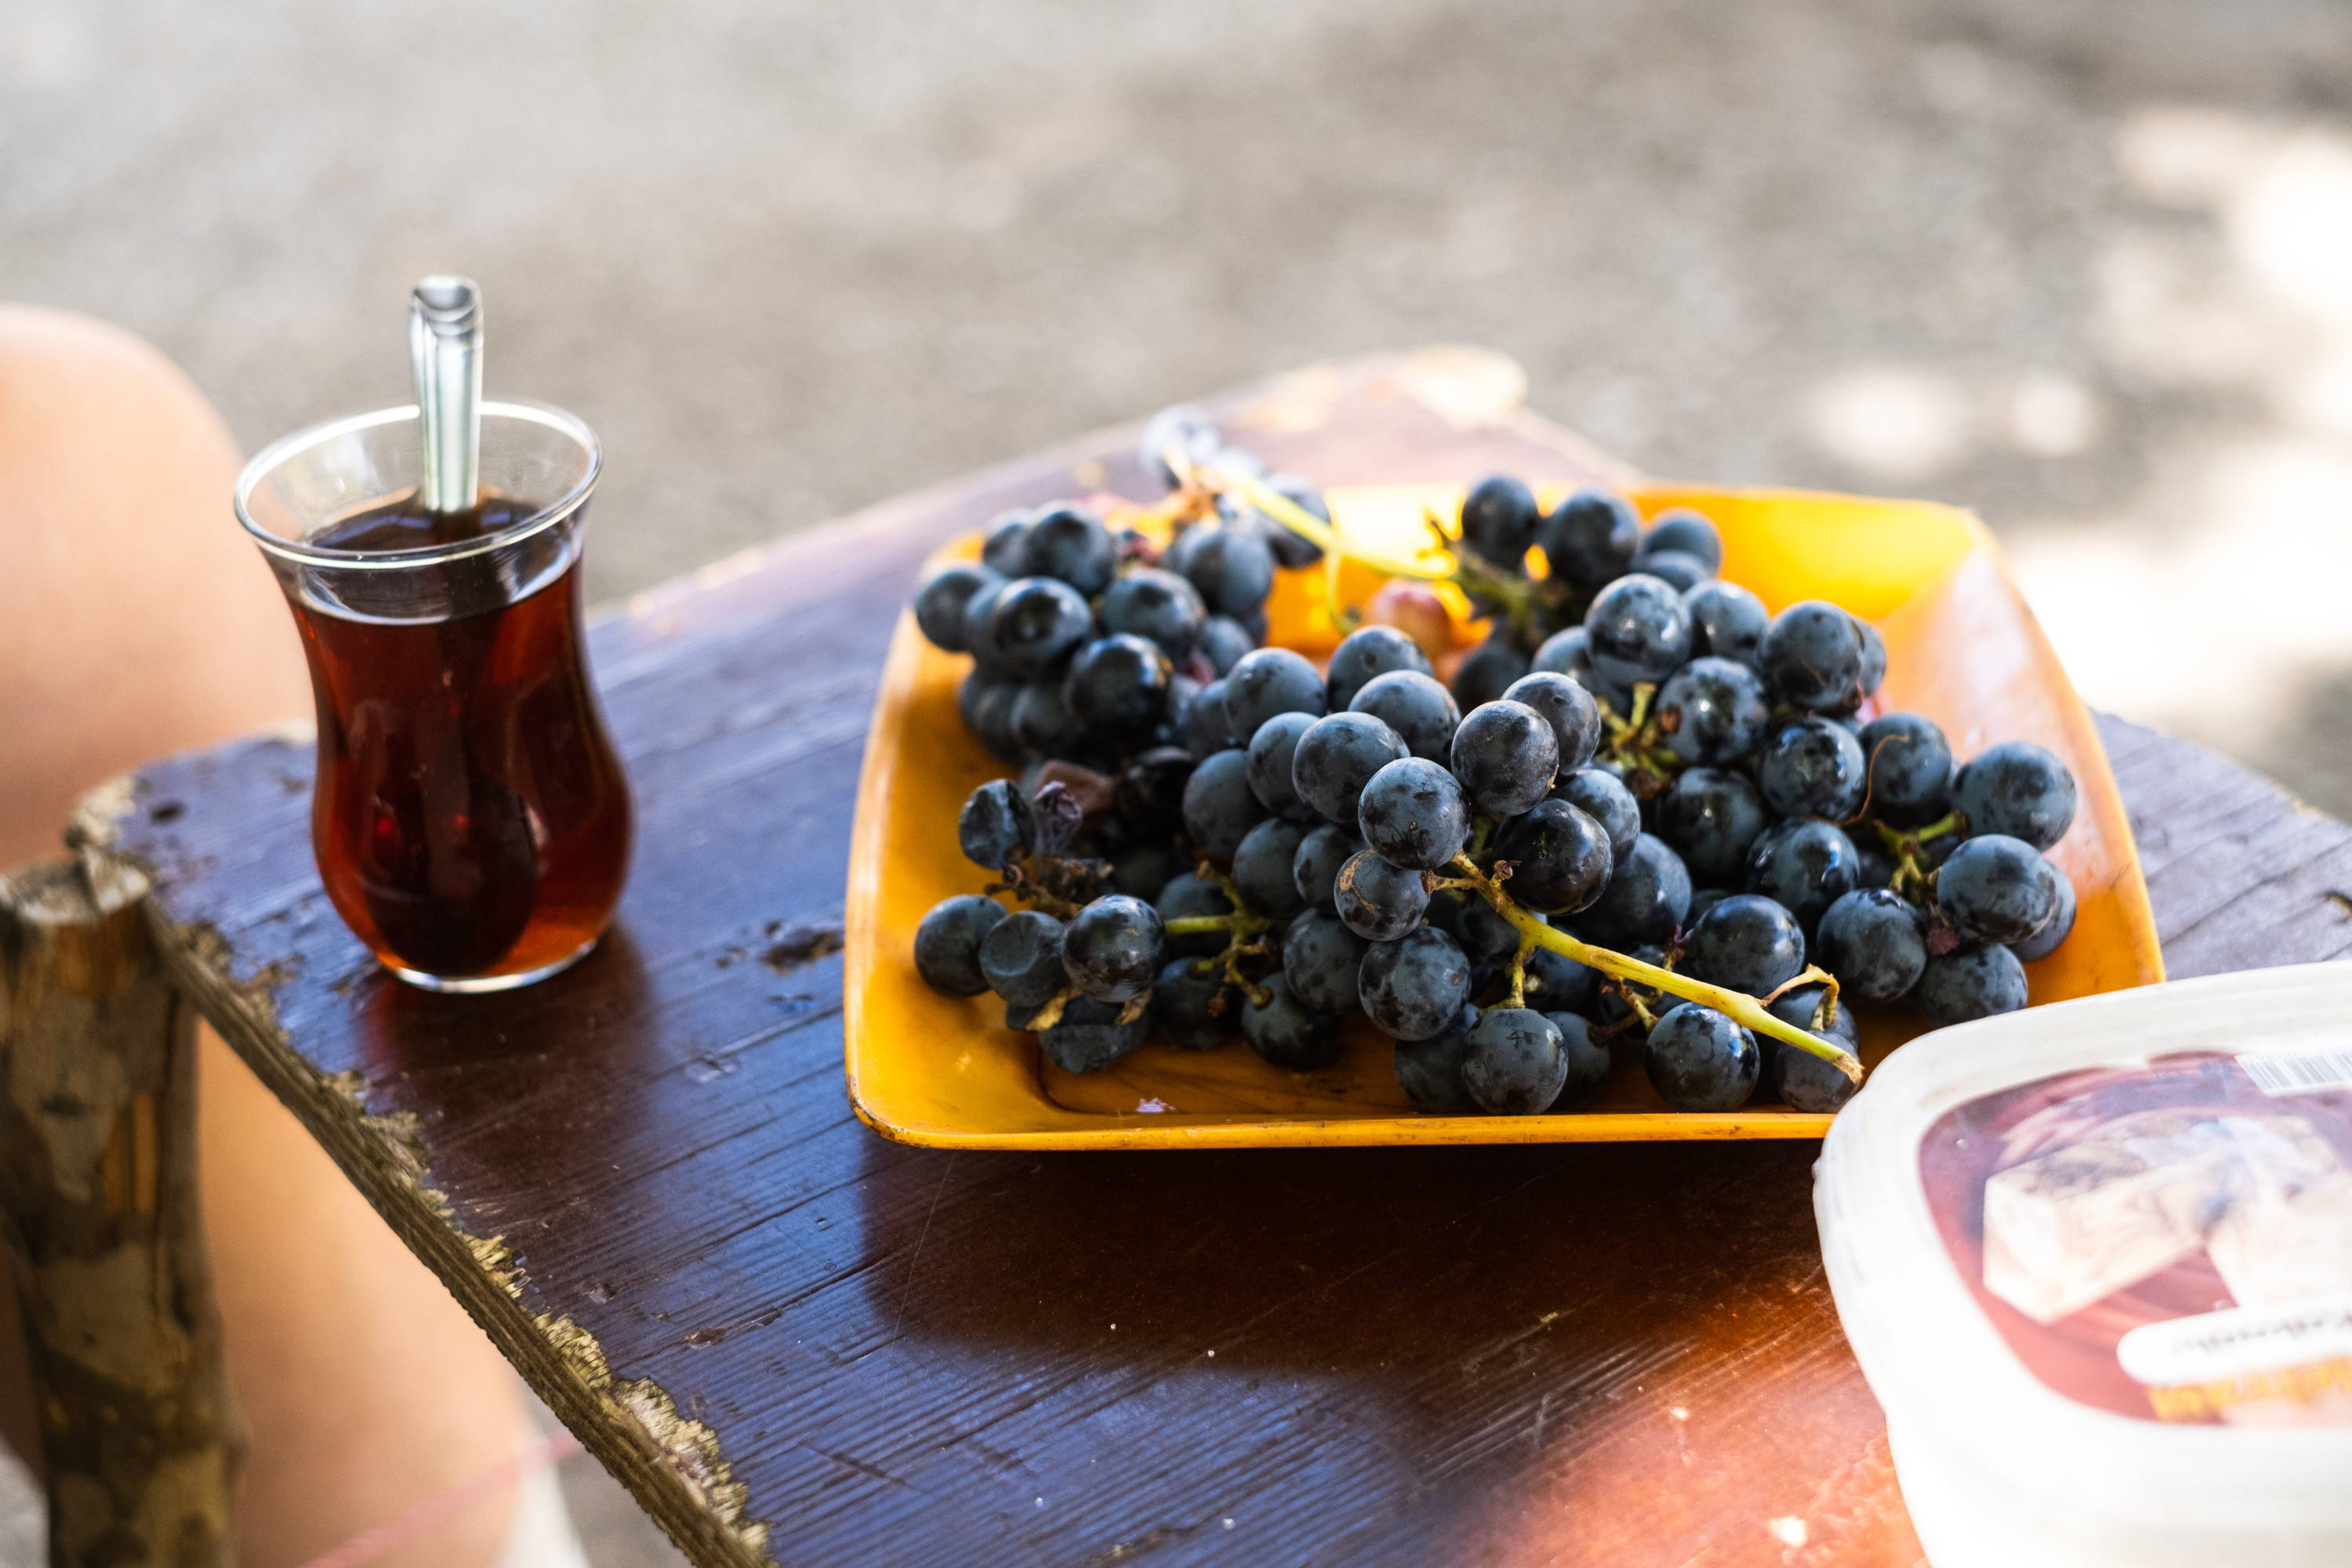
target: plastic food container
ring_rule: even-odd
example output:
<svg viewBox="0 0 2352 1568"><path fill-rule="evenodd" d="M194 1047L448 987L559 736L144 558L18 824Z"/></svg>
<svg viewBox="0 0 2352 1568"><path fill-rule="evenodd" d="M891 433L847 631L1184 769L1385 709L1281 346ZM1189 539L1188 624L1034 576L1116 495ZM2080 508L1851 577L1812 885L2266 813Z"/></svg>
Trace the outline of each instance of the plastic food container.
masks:
<svg viewBox="0 0 2352 1568"><path fill-rule="evenodd" d="M1935 1568L2232 1568L2352 1563L2352 962L2242 973L2105 994L1992 1018L1921 1037L1887 1061L1833 1123L1816 1170L1816 1206L1829 1280L1849 1338L1888 1419L1890 1448L1916 1530Z"/></svg>

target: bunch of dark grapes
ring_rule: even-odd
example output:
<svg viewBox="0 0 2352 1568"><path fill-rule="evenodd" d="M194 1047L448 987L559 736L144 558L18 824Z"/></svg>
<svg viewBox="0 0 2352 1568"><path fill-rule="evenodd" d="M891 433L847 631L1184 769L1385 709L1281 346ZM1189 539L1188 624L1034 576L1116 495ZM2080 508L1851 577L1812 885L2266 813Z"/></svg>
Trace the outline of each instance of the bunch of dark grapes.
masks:
<svg viewBox="0 0 2352 1568"><path fill-rule="evenodd" d="M969 894L935 907L918 931L915 961L927 982L953 995L991 993L1063 1069L1100 1071L1154 1036L1175 1049L1212 1050L1237 1037L1269 1065L1297 1072L1329 1066L1351 1010L1393 1038L1398 1082L1424 1112L1526 1114L1579 1109L1601 1089L1621 1042L1675 1110L1732 1110L1768 1090L1796 1110L1832 1110L1853 1092L1853 1002L1914 1001L1937 1026L2022 1007L2025 963L2051 952L2073 927L2074 890L2042 856L2073 821L2075 782L2050 752L2011 742L1958 765L1946 737L1922 716L1874 710L1886 654L1869 625L1822 601L1769 615L1752 594L1718 577L1723 546L1708 519L1676 510L1643 526L1624 499L1589 489L1546 512L1517 479L1487 479L1465 501L1455 581L1496 627L1442 683L1422 647L1390 626L1360 626L1320 669L1294 650L1258 646L1276 566L1309 564L1321 547L1267 512L1328 516L1306 485L1268 479L1189 411L1170 411L1146 434L1146 462L1172 486L1179 532L1164 555L1071 505L1000 521L978 566L945 567L918 595L917 619L936 644L975 658L961 696L966 724L1023 776L976 790L958 823L962 850L1031 909Z"/></svg>

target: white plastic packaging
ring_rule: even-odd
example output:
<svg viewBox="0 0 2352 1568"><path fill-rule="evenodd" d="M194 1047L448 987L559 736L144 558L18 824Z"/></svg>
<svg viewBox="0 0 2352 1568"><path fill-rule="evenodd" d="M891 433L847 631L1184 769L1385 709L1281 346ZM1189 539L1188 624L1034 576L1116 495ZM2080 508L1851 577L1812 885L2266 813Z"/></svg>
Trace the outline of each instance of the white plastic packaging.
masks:
<svg viewBox="0 0 2352 1568"><path fill-rule="evenodd" d="M1833 1122L1816 1169L1816 1205L1829 1282L1850 1341L1888 1420L1891 1452L1916 1528L1935 1568L2335 1568L2352 1563L2352 962L2217 976L2030 1009L1923 1036L1890 1058Z"/></svg>

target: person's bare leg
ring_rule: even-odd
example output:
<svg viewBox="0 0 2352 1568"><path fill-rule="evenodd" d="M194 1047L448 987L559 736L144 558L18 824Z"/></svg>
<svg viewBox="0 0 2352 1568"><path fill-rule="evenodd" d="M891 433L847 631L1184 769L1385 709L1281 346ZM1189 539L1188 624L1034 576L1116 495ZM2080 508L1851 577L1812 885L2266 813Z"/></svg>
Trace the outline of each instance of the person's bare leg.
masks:
<svg viewBox="0 0 2352 1568"><path fill-rule="evenodd" d="M264 564L235 522L227 499L239 458L227 431L194 386L154 351L121 331L64 314L0 306L0 867L59 853L61 826L85 790L155 755L309 713L310 699L293 626ZM289 1568L513 1456L531 1436L513 1380L495 1349L239 1060L205 1028L199 1057L202 1193L233 1385L250 1435L239 1519L241 1554L250 1568ZM425 1568L467 1568L492 1561L503 1542L512 1499L502 1492L381 1562ZM0 1432L23 1453L30 1437L19 1345L0 1346ZM19 1333L9 1302L0 1298L0 1340Z"/></svg>

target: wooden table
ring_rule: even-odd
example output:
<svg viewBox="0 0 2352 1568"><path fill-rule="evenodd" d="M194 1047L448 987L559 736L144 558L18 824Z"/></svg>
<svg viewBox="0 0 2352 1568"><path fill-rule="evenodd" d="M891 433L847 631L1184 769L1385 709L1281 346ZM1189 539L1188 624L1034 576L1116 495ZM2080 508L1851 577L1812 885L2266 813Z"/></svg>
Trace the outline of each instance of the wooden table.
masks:
<svg viewBox="0 0 2352 1568"><path fill-rule="evenodd" d="M616 932L572 974L510 997L438 999L390 982L331 913L310 860L308 741L268 737L158 763L95 802L79 828L97 878L138 870L173 977L481 1322L540 1394L696 1561L708 1564L1508 1563L1910 1563L1916 1556L1874 1404L1840 1333L1817 1259L1806 1142L1060 1155L931 1152L887 1143L852 1117L842 1086L838 947L852 792L884 643L926 552L1002 509L1099 485L1144 495L1118 430L781 542L635 601L595 630L593 658L639 795L644 843ZM2174 975L2352 952L2352 835L2212 755L2113 721L2104 727L2139 839ZM1234 431L1271 461L1333 483L1614 474L1611 462L1520 409L1517 371L1495 356L1459 349L1305 371L1222 403Z"/></svg>

